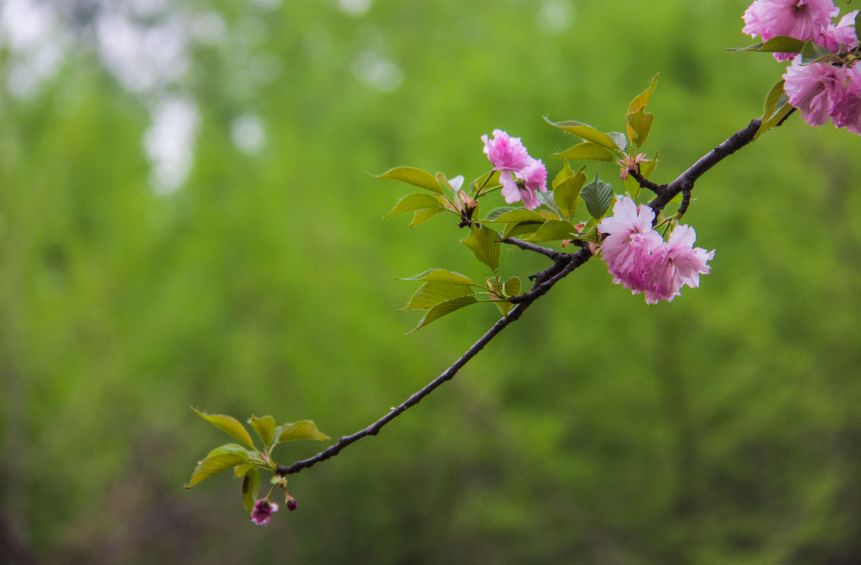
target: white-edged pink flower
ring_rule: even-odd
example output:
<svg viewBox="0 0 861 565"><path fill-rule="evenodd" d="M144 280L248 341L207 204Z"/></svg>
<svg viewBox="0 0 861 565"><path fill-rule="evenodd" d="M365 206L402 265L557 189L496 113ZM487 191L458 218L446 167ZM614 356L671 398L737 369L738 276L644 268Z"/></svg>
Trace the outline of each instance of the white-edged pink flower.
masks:
<svg viewBox="0 0 861 565"><path fill-rule="evenodd" d="M497 129L493 131L493 139L484 134L481 138L484 144L484 152L496 171L518 171L529 165L530 157L526 149L519 138L512 138L503 130Z"/></svg>
<svg viewBox="0 0 861 565"><path fill-rule="evenodd" d="M819 39L831 23L831 18L837 15L840 11L835 6L833 0L755 0L744 13L743 18L745 25L742 32L752 36L760 35L764 42L778 36L788 36L804 41L813 41Z"/></svg>
<svg viewBox="0 0 861 565"><path fill-rule="evenodd" d="M834 100L831 116L836 126L847 129L857 135L861 135L861 64L856 62L853 66L840 69L842 81Z"/></svg>
<svg viewBox="0 0 861 565"><path fill-rule="evenodd" d="M830 24L822 35L822 36L815 41L833 53L837 53L845 51L852 51L858 47L858 39L855 28L855 19L859 12L859 10L847 13L843 16L837 25Z"/></svg>
<svg viewBox="0 0 861 565"><path fill-rule="evenodd" d="M493 133L493 139L484 134L481 139L484 143L484 152L499 174L499 179L502 186L502 195L507 203L514 203L521 200L527 209L534 209L541 205L537 196L536 191L546 192L547 171L545 166L541 160L531 158L519 138L512 138L506 132L496 129Z"/></svg>
<svg viewBox="0 0 861 565"><path fill-rule="evenodd" d="M646 287L646 280L650 265L653 261L652 252L663 243L661 236L651 227L655 212L646 205L638 205L629 197L619 197L614 204L613 216L603 219L597 226L601 233L608 234L601 246L601 255L614 279L614 283L623 285L636 293L642 292Z"/></svg>
<svg viewBox="0 0 861 565"><path fill-rule="evenodd" d="M715 252L693 247L696 239L695 230L688 225L679 225L673 230L668 241L653 251L652 258L646 274L645 297L647 303L654 304L662 301L671 301L678 296L683 285L693 288L699 287L699 278L701 274L708 274L710 270L708 263L714 256Z"/></svg>
<svg viewBox="0 0 861 565"><path fill-rule="evenodd" d="M802 65L799 57L788 67L784 75L785 83L785 91L789 99L789 103L800 111L805 121L810 125L819 126L827 122L832 113L835 103L839 99L842 88L842 83L846 81L840 68L824 63L814 63L806 65Z"/></svg>

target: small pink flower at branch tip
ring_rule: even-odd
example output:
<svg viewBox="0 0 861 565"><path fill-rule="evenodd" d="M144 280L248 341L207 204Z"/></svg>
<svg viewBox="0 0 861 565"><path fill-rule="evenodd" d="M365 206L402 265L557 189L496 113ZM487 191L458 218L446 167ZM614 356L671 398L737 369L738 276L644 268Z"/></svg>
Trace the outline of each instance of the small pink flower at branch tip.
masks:
<svg viewBox="0 0 861 565"><path fill-rule="evenodd" d="M839 14L839 9L835 7L833 0L755 0L744 13L743 18L745 25L742 31L751 36L761 36L763 41L767 41L775 37L782 36L792 37L803 41L814 41L820 38L826 31L831 23L831 18Z"/></svg>
<svg viewBox="0 0 861 565"><path fill-rule="evenodd" d="M254 524L262 526L268 524L273 514L278 511L279 507L278 504L269 501L267 498L256 500L251 514L250 519Z"/></svg>
<svg viewBox="0 0 861 565"><path fill-rule="evenodd" d="M641 163L648 161L645 153L640 153L635 156L631 156L629 155L624 158L617 161L621 168L620 171L620 179L624 181L628 178L630 173L633 172L638 171Z"/></svg>
<svg viewBox="0 0 861 565"><path fill-rule="evenodd" d="M546 192L547 171L545 166L541 160L531 158L519 138L512 138L506 132L496 129L493 133L493 139L484 134L481 138L484 144L484 152L494 167L500 174L500 183L502 187L502 195L507 203L514 203L521 200L527 209L534 209L541 205L537 196L536 191Z"/></svg>

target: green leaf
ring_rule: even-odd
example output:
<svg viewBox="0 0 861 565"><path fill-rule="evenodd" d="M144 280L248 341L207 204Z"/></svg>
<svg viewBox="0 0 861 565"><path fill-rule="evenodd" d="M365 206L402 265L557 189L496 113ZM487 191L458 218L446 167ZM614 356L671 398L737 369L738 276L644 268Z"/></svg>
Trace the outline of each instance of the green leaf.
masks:
<svg viewBox="0 0 861 565"><path fill-rule="evenodd" d="M855 22L855 28L856 36L858 39L859 44L861 44L861 11L858 11L860 12L856 15Z"/></svg>
<svg viewBox="0 0 861 565"><path fill-rule="evenodd" d="M236 419L228 415L208 414L193 408L192 409L196 414L216 427L239 441L254 449L253 441L250 435L241 423Z"/></svg>
<svg viewBox="0 0 861 565"><path fill-rule="evenodd" d="M415 167L402 166L393 168L388 171L376 176L380 178L396 180L403 182L438 193L442 193L442 190L437 182L436 178L431 173Z"/></svg>
<svg viewBox="0 0 861 565"><path fill-rule="evenodd" d="M778 36L767 41L744 47L738 48L729 48L728 51L735 52L768 52L791 53L796 53L802 50L805 45L804 41L795 38L784 36Z"/></svg>
<svg viewBox="0 0 861 565"><path fill-rule="evenodd" d="M429 309L419 322L417 326L409 332L410 334L431 323L451 313L469 305L477 303L475 296L464 296L462 297L453 299L439 304Z"/></svg>
<svg viewBox="0 0 861 565"><path fill-rule="evenodd" d="M646 112L645 106L636 112L627 115L626 118L628 133L632 143L637 147L641 147L645 142L650 132L654 118L653 114Z"/></svg>
<svg viewBox="0 0 861 565"><path fill-rule="evenodd" d="M504 292L506 296L510 297L519 295L521 291L521 281L518 277L514 276L504 283Z"/></svg>
<svg viewBox="0 0 861 565"><path fill-rule="evenodd" d="M545 222L523 222L515 224L509 224L504 233L504 237L513 237L525 234L532 233L538 229Z"/></svg>
<svg viewBox="0 0 861 565"><path fill-rule="evenodd" d="M426 282L443 283L454 285L476 286L476 283L470 278L462 274L444 269L438 268L434 268L425 271L415 276L402 279L403 280L422 281Z"/></svg>
<svg viewBox="0 0 861 565"><path fill-rule="evenodd" d="M580 191L587 179L585 174L582 169L575 174L568 167L566 162L567 172L564 168L553 182L553 197L556 204L569 220L573 217L579 205L580 199ZM560 179L561 175L570 171L570 174L564 178Z"/></svg>
<svg viewBox="0 0 861 565"><path fill-rule="evenodd" d="M551 125L582 138L583 139L614 151L618 149L617 144L611 136L587 124L575 121L570 121L554 122L545 117L545 121Z"/></svg>
<svg viewBox="0 0 861 565"><path fill-rule="evenodd" d="M636 113L647 106L658 82L659 74L655 74L652 78L648 87L631 101L628 107L627 114L632 114ZM628 133L629 137L631 137L630 132Z"/></svg>
<svg viewBox="0 0 861 565"><path fill-rule="evenodd" d="M259 417L253 416L248 421L248 422L254 430L263 443L265 449L271 447L274 441L276 422L274 418L270 416Z"/></svg>
<svg viewBox="0 0 861 565"><path fill-rule="evenodd" d="M466 246L472 250L477 259L495 271L499 264L500 245L499 236L497 232L484 226L477 228L473 226L470 230L470 234L461 242Z"/></svg>
<svg viewBox="0 0 861 565"><path fill-rule="evenodd" d="M801 63L806 65L812 63L817 62L823 59L835 57L832 53L825 48L812 42L806 42L801 50Z"/></svg>
<svg viewBox="0 0 861 565"><path fill-rule="evenodd" d="M227 444L214 449L197 464L188 483L186 483L185 488L190 489L204 480L218 473L249 461L249 454L243 447L237 444Z"/></svg>
<svg viewBox="0 0 861 565"><path fill-rule="evenodd" d="M618 132L608 132L608 134L615 142L621 152L623 152L626 150L628 141L627 137L624 133Z"/></svg>
<svg viewBox="0 0 861 565"><path fill-rule="evenodd" d="M331 439L319 430L314 422L310 420L303 420L297 422L284 424L279 428L277 436L277 443L282 443L290 441L304 440L325 441Z"/></svg>
<svg viewBox="0 0 861 565"><path fill-rule="evenodd" d="M614 153L610 150L604 147L591 142L583 142L581 144L571 147L560 153L557 153L552 156L562 159L571 160L585 160L612 161L614 158Z"/></svg>
<svg viewBox="0 0 861 565"><path fill-rule="evenodd" d="M486 218L480 221L480 223L515 223L531 221L543 222L547 219L541 213L523 208L502 207L493 210Z"/></svg>
<svg viewBox="0 0 861 565"><path fill-rule="evenodd" d="M478 189L484 186L484 191L499 184L499 171L491 170L472 181L471 185L474 191L478 191Z"/></svg>
<svg viewBox="0 0 861 565"><path fill-rule="evenodd" d="M241 478L245 476L248 472L257 467L254 463L243 463L234 467L234 476L237 478Z"/></svg>
<svg viewBox="0 0 861 565"><path fill-rule="evenodd" d="M574 226L570 222L564 221L548 221L541 226L534 234L529 237L529 240L534 242L555 241L569 239L575 232Z"/></svg>
<svg viewBox="0 0 861 565"><path fill-rule="evenodd" d="M408 195L400 199L393 209L386 214L385 218L407 212L423 209L427 209L444 208L444 202L440 197L421 193L417 193Z"/></svg>
<svg viewBox="0 0 861 565"><path fill-rule="evenodd" d="M754 138L757 139L769 130L773 128L789 115L793 108L789 103L788 97L785 93L784 88L784 81L781 80L770 90L765 100L763 114L761 118L761 125Z"/></svg>
<svg viewBox="0 0 861 565"><path fill-rule="evenodd" d="M453 299L474 294L474 290L468 286L428 282L420 287L412 296L402 310L422 310L431 308L443 302Z"/></svg>
<svg viewBox="0 0 861 565"><path fill-rule="evenodd" d="M600 219L606 212L613 200L613 191L611 185L602 181L596 176L595 180L584 187L581 191L581 196L590 214L593 218Z"/></svg>
<svg viewBox="0 0 861 565"><path fill-rule="evenodd" d="M410 228L418 226L426 222L436 215L444 210L441 208L429 208L427 209L422 209L415 212L413 219L409 225Z"/></svg>
<svg viewBox="0 0 861 565"><path fill-rule="evenodd" d="M248 513L251 514L256 500L257 500L260 482L260 474L257 468L249 471L244 475L241 492L242 492L243 505Z"/></svg>

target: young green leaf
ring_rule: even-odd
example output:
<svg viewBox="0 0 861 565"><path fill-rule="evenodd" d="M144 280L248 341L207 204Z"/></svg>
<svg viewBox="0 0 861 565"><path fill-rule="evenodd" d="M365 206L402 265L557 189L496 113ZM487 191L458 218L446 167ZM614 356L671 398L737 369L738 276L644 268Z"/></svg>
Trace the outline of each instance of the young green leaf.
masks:
<svg viewBox="0 0 861 565"><path fill-rule="evenodd" d="M587 179L582 169L576 173L573 173L562 180L558 184L555 179L553 183L553 193L554 201L566 217L570 220L576 212L580 201L580 191Z"/></svg>
<svg viewBox="0 0 861 565"><path fill-rule="evenodd" d="M500 245L499 236L497 232L484 226L478 228L474 226L470 230L470 234L461 242L466 246L472 250L478 260L485 264L493 270L496 270L499 264Z"/></svg>
<svg viewBox="0 0 861 565"><path fill-rule="evenodd" d="M575 232L574 226L570 222L564 221L548 221L539 228L534 234L529 237L530 241L536 242L555 241L569 239Z"/></svg>
<svg viewBox="0 0 861 565"><path fill-rule="evenodd" d="M260 474L257 468L249 471L244 475L241 489L244 509L250 514L251 513L258 495L260 480Z"/></svg>
<svg viewBox="0 0 861 565"><path fill-rule="evenodd" d="M577 136L585 140L614 151L618 150L617 144L611 136L587 124L575 121L569 121L555 122L545 117L546 122L555 127Z"/></svg>
<svg viewBox="0 0 861 565"><path fill-rule="evenodd" d="M514 237L525 234L532 233L538 229L543 225L543 221L539 222L525 222L509 224L505 230L504 237Z"/></svg>
<svg viewBox="0 0 861 565"><path fill-rule="evenodd" d="M652 78L648 87L631 101L628 107L627 114L631 114L636 113L647 106L658 82L659 74L655 74Z"/></svg>
<svg viewBox="0 0 861 565"><path fill-rule="evenodd" d="M408 195L400 199L392 210L386 214L385 219L398 214L424 209L443 209L445 205L443 199L437 196L420 193Z"/></svg>
<svg viewBox="0 0 861 565"><path fill-rule="evenodd" d="M499 171L494 170L490 170L472 181L470 184L474 191L478 191L482 187L484 187L483 191L485 192L489 189L499 184Z"/></svg>
<svg viewBox="0 0 861 565"><path fill-rule="evenodd" d="M646 112L646 108L642 107L637 111L633 113L629 113L626 117L627 129L631 141L635 146L640 147L644 144L650 132L654 118L653 114Z"/></svg>
<svg viewBox="0 0 861 565"><path fill-rule="evenodd" d="M836 60L839 58L825 48L813 42L806 42L801 50L801 60L802 64L809 64L827 58L832 58Z"/></svg>
<svg viewBox="0 0 861 565"><path fill-rule="evenodd" d="M521 290L521 281L518 277L514 276L504 283L504 292L506 296L511 297L519 295Z"/></svg>
<svg viewBox="0 0 861 565"><path fill-rule="evenodd" d="M310 420L303 420L297 422L284 424L278 429L277 440L278 444L290 441L304 440L325 441L331 439L319 430L314 422Z"/></svg>
<svg viewBox="0 0 861 565"><path fill-rule="evenodd" d="M796 53L802 50L806 42L795 38L784 36L778 36L767 41L744 47L738 48L728 48L727 50L733 52L761 52Z"/></svg>
<svg viewBox="0 0 861 565"><path fill-rule="evenodd" d="M417 326L408 333L410 334L440 318L464 307L477 303L475 296L463 296L465 297L456 298L439 304L429 309L419 322Z"/></svg>
<svg viewBox="0 0 861 565"><path fill-rule="evenodd" d="M209 414L205 413L194 408L191 408L196 414L216 427L254 450L253 441L250 435L241 423L233 417L227 415Z"/></svg>
<svg viewBox="0 0 861 565"><path fill-rule="evenodd" d="M581 196L590 214L593 218L600 219L606 212L613 200L613 191L611 185L607 184L596 177L594 181L584 187L581 191Z"/></svg>
<svg viewBox="0 0 861 565"><path fill-rule="evenodd" d="M784 88L784 81L781 80L770 90L765 100L763 114L761 118L761 124L754 139L757 139L769 130L774 127L790 114L793 108L789 103L788 97L785 93Z"/></svg>
<svg viewBox="0 0 861 565"><path fill-rule="evenodd" d="M402 310L422 310L431 308L443 302L453 299L474 294L474 290L471 287L460 285L427 282L420 287L412 296Z"/></svg>
<svg viewBox="0 0 861 565"><path fill-rule="evenodd" d="M409 225L410 228L418 226L426 222L436 215L444 210L441 208L429 208L425 209L421 209L416 211L414 215L413 219Z"/></svg>
<svg viewBox="0 0 861 565"><path fill-rule="evenodd" d="M422 281L426 282L443 283L454 285L476 286L476 283L470 278L462 274L444 269L438 268L434 268L425 271L415 276L402 279L403 280Z"/></svg>
<svg viewBox="0 0 861 565"><path fill-rule="evenodd" d="M270 416L259 417L253 416L248 421L248 422L254 430L263 443L264 449L271 447L274 441L276 423L274 418Z"/></svg>
<svg viewBox="0 0 861 565"><path fill-rule="evenodd" d="M614 158L614 153L609 149L591 142L585 142L569 148L562 152L554 154L554 157L567 160L585 160L612 161Z"/></svg>
<svg viewBox="0 0 861 565"><path fill-rule="evenodd" d="M515 223L531 221L537 221L542 222L547 219L539 212L522 208L501 207L492 211L485 219L481 220L481 223Z"/></svg>
<svg viewBox="0 0 861 565"><path fill-rule="evenodd" d="M431 173L415 167L402 166L393 168L388 171L376 176L380 178L396 180L403 182L438 193L442 193L442 190L437 182L436 178Z"/></svg>
<svg viewBox="0 0 861 565"><path fill-rule="evenodd" d="M227 444L214 449L203 459L199 461L193 472L190 480L185 486L186 489L190 489L204 480L218 473L249 461L249 454L243 447L236 444Z"/></svg>

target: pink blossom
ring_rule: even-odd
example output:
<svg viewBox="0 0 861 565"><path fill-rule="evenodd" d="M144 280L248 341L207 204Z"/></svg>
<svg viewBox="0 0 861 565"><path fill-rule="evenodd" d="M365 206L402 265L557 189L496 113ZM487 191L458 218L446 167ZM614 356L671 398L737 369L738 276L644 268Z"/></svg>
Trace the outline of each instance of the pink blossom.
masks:
<svg viewBox="0 0 861 565"><path fill-rule="evenodd" d="M745 23L743 32L752 36L760 35L764 42L778 36L787 36L806 41L819 39L831 23L831 18L839 13L839 9L835 8L833 0L755 0L748 8L742 17Z"/></svg>
<svg viewBox="0 0 861 565"><path fill-rule="evenodd" d="M267 499L263 498L256 501L250 518L253 523L257 525L266 525L270 520L272 515L279 510L278 504L271 502Z"/></svg>
<svg viewBox="0 0 861 565"><path fill-rule="evenodd" d="M631 172L639 171L640 163L648 161L645 153L640 153L635 156L628 155L623 159L617 161L621 168L620 173L620 180L626 180Z"/></svg>
<svg viewBox="0 0 861 565"><path fill-rule="evenodd" d="M822 125L828 121L834 107L834 103L840 92L842 74L840 68L824 63L814 63L807 65L802 65L798 57L784 74L785 84L785 91L789 98L789 103L798 109L807 123L814 126Z"/></svg>
<svg viewBox="0 0 861 565"><path fill-rule="evenodd" d="M672 232L668 241L652 252L652 260L649 264L646 275L645 298L647 303L654 304L663 300L671 301L680 294L681 287L685 285L694 288L699 287L699 274L708 274L710 270L708 263L714 256L715 252L693 247L696 237L695 230L689 226L679 225Z"/></svg>
<svg viewBox="0 0 861 565"><path fill-rule="evenodd" d="M633 199L626 197L619 197L614 205L612 216L601 221L598 225L599 232L609 235L604 239L601 248L601 253L610 273L614 278L614 283L623 285L636 293L645 290L647 274L653 261L652 252L664 242L661 237L652 227L654 213L652 209L644 205L637 206Z"/></svg>
<svg viewBox="0 0 861 565"><path fill-rule="evenodd" d="M526 149L519 138L512 138L504 131L497 129L493 131L493 138L489 139L487 135L480 137L484 144L484 152L497 171L519 171L529 164L530 158Z"/></svg>
<svg viewBox="0 0 861 565"><path fill-rule="evenodd" d="M855 19L859 12L857 10L844 15L837 25L830 24L822 35L816 42L824 47L833 53L838 53L842 51L852 51L858 47L858 39L855 29Z"/></svg>
<svg viewBox="0 0 861 565"><path fill-rule="evenodd" d="M493 133L494 138L490 139L484 134L481 139L484 143L484 152L493 165L495 170L499 171L499 177L502 188L502 194L508 204L521 201L527 209L534 209L541 205L535 191L547 192L546 184L547 174L546 168L541 161L531 158L519 138L511 138L506 132L496 129Z"/></svg>
<svg viewBox="0 0 861 565"><path fill-rule="evenodd" d="M853 133L861 135L861 64L856 63L852 66L840 69L842 77L841 87L836 96L833 104L832 115L835 125L842 128L846 128Z"/></svg>

